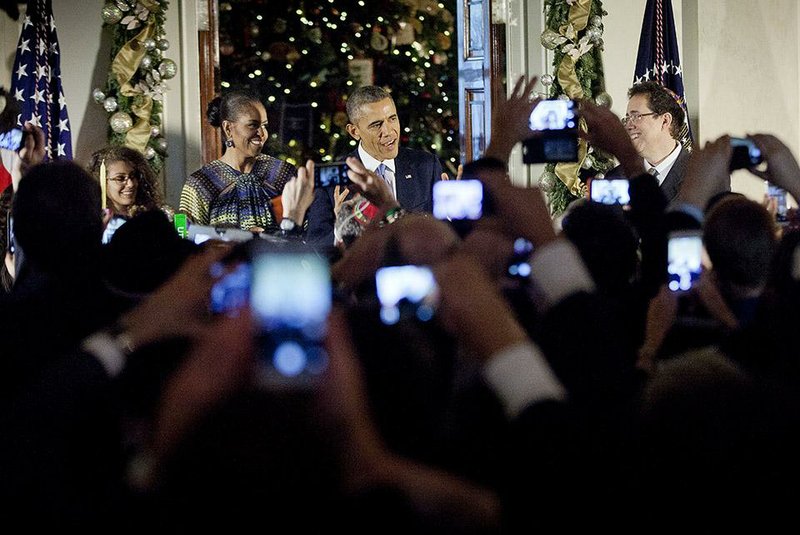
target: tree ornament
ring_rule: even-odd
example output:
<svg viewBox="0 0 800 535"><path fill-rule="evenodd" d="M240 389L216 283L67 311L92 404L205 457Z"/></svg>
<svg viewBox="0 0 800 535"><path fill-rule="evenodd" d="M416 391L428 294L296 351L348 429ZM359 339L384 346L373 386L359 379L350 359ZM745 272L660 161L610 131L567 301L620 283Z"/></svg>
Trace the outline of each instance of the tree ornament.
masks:
<svg viewBox="0 0 800 535"><path fill-rule="evenodd" d="M115 0L116 5L120 10L124 12L128 12L131 8L131 7L127 1L123 0Z"/></svg>
<svg viewBox="0 0 800 535"><path fill-rule="evenodd" d="M552 85L554 81L554 77L550 74L543 74L541 78L541 82L543 86L548 87Z"/></svg>
<svg viewBox="0 0 800 535"><path fill-rule="evenodd" d="M113 97L108 97L103 100L103 106L106 111L110 113L115 111L118 107L118 103L115 97L111 96Z"/></svg>
<svg viewBox="0 0 800 535"><path fill-rule="evenodd" d="M99 104L103 102L106 97L104 92L99 88L95 88L92 93L92 96L95 102Z"/></svg>
<svg viewBox="0 0 800 535"><path fill-rule="evenodd" d="M583 169L590 170L588 169L593 169L595 165L595 161L593 156L589 154L587 154L582 164Z"/></svg>
<svg viewBox="0 0 800 535"><path fill-rule="evenodd" d="M591 27L585 32L591 42L597 43L601 39L602 35L602 30L596 27Z"/></svg>
<svg viewBox="0 0 800 535"><path fill-rule="evenodd" d="M145 50L149 52L154 50L156 48L157 44L155 40L156 39L148 38L144 40L142 44L145 49Z"/></svg>
<svg viewBox="0 0 800 535"><path fill-rule="evenodd" d="M151 55L145 54L142 58L140 64L140 68L145 69L149 69L151 68L153 64L153 59Z"/></svg>
<svg viewBox="0 0 800 535"><path fill-rule="evenodd" d="M385 36L378 32L373 32L370 41L370 46L375 50L380 52L385 50L388 48L389 42Z"/></svg>
<svg viewBox="0 0 800 535"><path fill-rule="evenodd" d="M110 117L109 122L111 129L116 133L122 134L126 132L131 129L133 125L133 121L130 115L125 112L120 111L115 113Z"/></svg>
<svg viewBox="0 0 800 535"><path fill-rule="evenodd" d="M106 3L102 9L102 18L105 24L112 25L118 23L122 19L123 15L123 11L116 5L111 3Z"/></svg>
<svg viewBox="0 0 800 535"><path fill-rule="evenodd" d="M590 25L592 27L599 28L602 24L602 19L600 16L596 15L592 17L591 16Z"/></svg>
<svg viewBox="0 0 800 535"><path fill-rule="evenodd" d="M169 49L170 45L169 41L167 39L163 38L157 41L157 48L162 51L165 51Z"/></svg>
<svg viewBox="0 0 800 535"><path fill-rule="evenodd" d="M144 154L145 158L149 160L154 158L156 154L156 152L154 148L150 146L149 146L145 148Z"/></svg>
<svg viewBox="0 0 800 535"><path fill-rule="evenodd" d="M177 66L173 60L169 59L163 59L158 68L158 72L163 79L170 79L174 77L177 73Z"/></svg>
<svg viewBox="0 0 800 535"><path fill-rule="evenodd" d="M157 137L160 135L161 131L160 132L160 127L156 125L155 125L151 127L150 132L151 137Z"/></svg>
<svg viewBox="0 0 800 535"><path fill-rule="evenodd" d="M612 98L607 92L604 91L597 94L594 99L596 104L599 106L610 109L613 103Z"/></svg>
<svg viewBox="0 0 800 535"><path fill-rule="evenodd" d="M562 36L558 33L551 29L546 29L542 34L540 40L543 47L549 50L553 50L557 48L560 44L566 43L566 38Z"/></svg>
<svg viewBox="0 0 800 535"><path fill-rule="evenodd" d="M546 171L540 176L539 183L539 188L546 193L552 192L555 187L556 183L558 179L554 173L550 171Z"/></svg>
<svg viewBox="0 0 800 535"><path fill-rule="evenodd" d="M156 144L159 151L163 153L167 152L168 145L167 141L165 138L161 137L156 140Z"/></svg>

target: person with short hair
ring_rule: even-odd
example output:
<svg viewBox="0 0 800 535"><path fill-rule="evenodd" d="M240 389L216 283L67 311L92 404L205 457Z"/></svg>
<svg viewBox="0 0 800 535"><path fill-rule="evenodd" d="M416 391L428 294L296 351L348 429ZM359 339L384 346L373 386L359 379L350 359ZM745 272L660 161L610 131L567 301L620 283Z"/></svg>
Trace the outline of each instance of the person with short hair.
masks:
<svg viewBox="0 0 800 535"><path fill-rule="evenodd" d="M442 178L442 167L436 156L425 151L400 147L401 124L394 100L388 92L378 86L363 86L349 96L346 106L349 120L347 130L351 137L358 142L357 150L349 155L359 159L367 171L384 178L400 208L412 211L432 212L432 184ZM308 242L328 248L334 244L334 187L318 188L309 213Z"/></svg>
<svg viewBox="0 0 800 535"><path fill-rule="evenodd" d="M680 133L685 121L685 114L674 93L655 81L647 81L635 85L628 90L629 99L626 114L622 119L625 128L639 154L644 160L644 169L656 178L667 201L671 201L676 197L680 185L684 177L690 154L679 141ZM626 176L621 165L608 172L607 176Z"/></svg>

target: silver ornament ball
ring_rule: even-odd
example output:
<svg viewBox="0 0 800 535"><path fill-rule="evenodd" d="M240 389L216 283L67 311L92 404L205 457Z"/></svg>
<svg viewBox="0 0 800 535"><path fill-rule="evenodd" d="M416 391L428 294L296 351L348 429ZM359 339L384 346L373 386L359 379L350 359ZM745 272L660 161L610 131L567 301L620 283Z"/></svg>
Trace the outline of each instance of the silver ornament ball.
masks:
<svg viewBox="0 0 800 535"><path fill-rule="evenodd" d="M594 158L591 155L587 154L582 164L583 169L589 170L594 168L595 162Z"/></svg>
<svg viewBox="0 0 800 535"><path fill-rule="evenodd" d="M591 42L596 43L601 39L602 35L602 31L598 28L594 27L590 27L586 32L586 34Z"/></svg>
<svg viewBox="0 0 800 535"><path fill-rule="evenodd" d="M110 113L115 111L118 107L117 101L115 97L108 97L103 100L103 106L106 111Z"/></svg>
<svg viewBox="0 0 800 535"><path fill-rule="evenodd" d="M613 103L612 97L608 93L603 91L597 94L594 99L596 104L599 106L610 109Z"/></svg>
<svg viewBox="0 0 800 535"><path fill-rule="evenodd" d="M150 130L150 133L151 137L157 137L159 136L161 131L159 126L152 126Z"/></svg>
<svg viewBox="0 0 800 535"><path fill-rule="evenodd" d="M546 193L553 191L556 183L557 177L553 172L546 171L540 176L539 183L539 188Z"/></svg>
<svg viewBox="0 0 800 535"><path fill-rule="evenodd" d="M168 59L163 59L158 67L158 72L163 79L170 79L174 77L177 73L177 67L176 63L172 60Z"/></svg>
<svg viewBox="0 0 800 535"><path fill-rule="evenodd" d="M166 39L159 39L157 42L157 48L163 51L165 51L169 49L170 45L169 41Z"/></svg>
<svg viewBox="0 0 800 535"><path fill-rule="evenodd" d="M142 58L140 64L140 68L145 69L149 69L151 68L153 64L153 60L152 56L146 54Z"/></svg>
<svg viewBox="0 0 800 535"><path fill-rule="evenodd" d="M115 133L124 133L131 129L133 125L133 121L131 117L128 113L120 111L120 112L115 113L110 117L109 122L112 129Z"/></svg>
<svg viewBox="0 0 800 535"><path fill-rule="evenodd" d="M103 8L101 13L104 23L111 25L118 23L123 17L123 13L121 9L116 5L111 3L106 3Z"/></svg>
<svg viewBox="0 0 800 535"><path fill-rule="evenodd" d="M156 152L154 148L149 146L145 148L144 153L145 158L149 160L154 158L156 154Z"/></svg>
<svg viewBox="0 0 800 535"><path fill-rule="evenodd" d="M554 77L550 74L543 74L541 78L541 82L543 86L548 87L552 85L554 81Z"/></svg>
<svg viewBox="0 0 800 535"><path fill-rule="evenodd" d="M167 141L166 139L162 137L163 138L158 138L156 141L157 146L159 151L163 153L167 151L168 145Z"/></svg>
<svg viewBox="0 0 800 535"><path fill-rule="evenodd" d="M97 104L102 103L106 97L104 92L100 89L99 88L95 88L92 93L92 97Z"/></svg>
<svg viewBox="0 0 800 535"><path fill-rule="evenodd" d="M144 47L146 51L152 51L157 47L155 39L151 38L148 38L143 41L143 47Z"/></svg>
<svg viewBox="0 0 800 535"><path fill-rule="evenodd" d="M602 25L602 18L596 15L591 18L590 22L590 26L598 28Z"/></svg>

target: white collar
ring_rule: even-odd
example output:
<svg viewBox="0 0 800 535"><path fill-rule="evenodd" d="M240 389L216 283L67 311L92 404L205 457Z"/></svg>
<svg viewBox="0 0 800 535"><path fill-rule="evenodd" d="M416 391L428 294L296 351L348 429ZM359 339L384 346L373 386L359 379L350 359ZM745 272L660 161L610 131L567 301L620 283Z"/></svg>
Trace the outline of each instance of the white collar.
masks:
<svg viewBox="0 0 800 535"><path fill-rule="evenodd" d="M394 174L396 174L395 159L384 160L382 161L376 159L364 150L360 142L357 149L360 158L364 166L370 171L375 172L379 165L383 164Z"/></svg>
<svg viewBox="0 0 800 535"><path fill-rule="evenodd" d="M659 184L661 184L671 169L678 157L680 153L682 146L680 142L676 142L676 146L671 153L658 164L654 166L644 159L645 170L649 170L653 166L658 173L658 178Z"/></svg>

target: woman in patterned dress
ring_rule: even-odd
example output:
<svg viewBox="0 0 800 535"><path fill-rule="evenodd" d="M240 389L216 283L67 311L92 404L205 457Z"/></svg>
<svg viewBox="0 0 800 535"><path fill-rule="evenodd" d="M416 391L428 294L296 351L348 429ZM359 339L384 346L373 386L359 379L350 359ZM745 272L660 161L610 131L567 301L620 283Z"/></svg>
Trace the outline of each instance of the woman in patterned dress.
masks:
<svg viewBox="0 0 800 535"><path fill-rule="evenodd" d="M280 222L273 211L271 200L282 195L284 184L297 174L295 167L279 159L263 154L262 149L268 138L268 120L266 110L256 95L243 91L232 91L213 100L208 107L207 116L211 125L221 128L225 149L223 156L205 165L187 178L181 194L180 210L187 213L194 224L224 227L232 227L259 232L278 230Z"/></svg>

